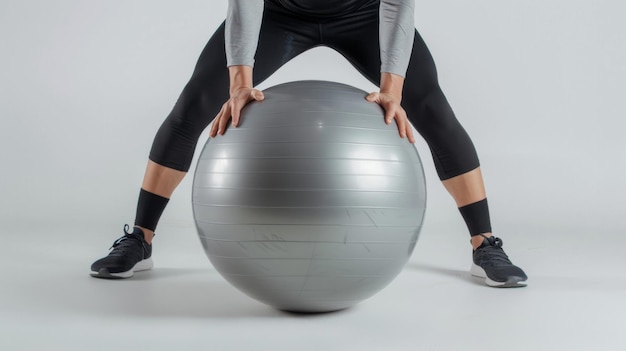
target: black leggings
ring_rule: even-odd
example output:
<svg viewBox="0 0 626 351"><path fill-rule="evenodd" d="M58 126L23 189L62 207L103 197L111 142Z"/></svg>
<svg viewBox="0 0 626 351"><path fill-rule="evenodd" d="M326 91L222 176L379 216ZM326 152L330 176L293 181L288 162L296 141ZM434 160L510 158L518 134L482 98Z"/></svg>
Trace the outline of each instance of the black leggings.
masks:
<svg viewBox="0 0 626 351"><path fill-rule="evenodd" d="M307 50L319 46L326 46L335 50L342 55L373 84L380 85L380 59L378 41L378 4L366 6L348 15L330 19L318 19L302 16L266 2L253 73L253 82L255 86L267 78L288 61ZM209 41L200 56L192 76L171 112L158 131L151 149L150 158L153 162L169 168L188 172L197 142L201 134L217 114L223 104L229 97L229 78L224 48L224 25L223 23ZM407 112L410 122L428 143L440 179L445 180L472 170L480 165L471 139L456 118L439 86L434 61L422 38L416 33L404 86L402 105Z"/></svg>

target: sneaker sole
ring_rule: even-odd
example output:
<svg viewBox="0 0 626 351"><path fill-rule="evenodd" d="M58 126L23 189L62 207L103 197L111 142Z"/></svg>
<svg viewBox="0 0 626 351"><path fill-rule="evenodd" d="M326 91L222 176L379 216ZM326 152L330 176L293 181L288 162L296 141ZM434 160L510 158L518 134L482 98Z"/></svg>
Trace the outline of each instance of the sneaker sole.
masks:
<svg viewBox="0 0 626 351"><path fill-rule="evenodd" d="M525 279L521 277L513 276L509 278L506 282L498 282L491 279L487 277L486 273L483 268L473 263L470 269L471 275L477 277L485 279L485 284L491 287L504 288L524 287L528 285Z"/></svg>
<svg viewBox="0 0 626 351"><path fill-rule="evenodd" d="M107 268L102 268L98 271L91 271L90 275L97 278L112 279L124 279L132 277L134 274L134 272L149 270L153 268L153 261L151 257L138 262L135 266L129 270L124 272L119 272L113 273L109 272Z"/></svg>

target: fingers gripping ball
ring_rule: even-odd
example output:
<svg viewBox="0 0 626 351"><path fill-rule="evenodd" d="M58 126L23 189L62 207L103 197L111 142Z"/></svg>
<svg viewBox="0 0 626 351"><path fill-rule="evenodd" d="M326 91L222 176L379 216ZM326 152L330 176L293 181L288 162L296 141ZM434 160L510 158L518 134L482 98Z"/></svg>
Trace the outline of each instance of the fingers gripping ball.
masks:
<svg viewBox="0 0 626 351"><path fill-rule="evenodd" d="M317 81L302 81L279 85L265 90L265 101L251 103L242 112L240 126L208 140L200 156L194 176L192 197L194 217L201 243L214 268L233 285L251 297L282 310L305 312L325 312L346 308L374 295L396 277L409 259L418 238L424 215L426 198L424 177L420 159L414 146L399 137L395 126L385 124L381 107L365 100L366 92L343 84Z"/></svg>

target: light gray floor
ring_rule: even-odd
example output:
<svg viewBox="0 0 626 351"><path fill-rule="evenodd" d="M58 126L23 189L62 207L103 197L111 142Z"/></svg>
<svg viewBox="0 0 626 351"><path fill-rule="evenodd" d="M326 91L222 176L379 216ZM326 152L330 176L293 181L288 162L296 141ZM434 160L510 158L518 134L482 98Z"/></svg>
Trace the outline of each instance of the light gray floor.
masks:
<svg viewBox="0 0 626 351"><path fill-rule="evenodd" d="M568 229L537 225L521 227L504 240L509 255L528 272L531 279L527 288L505 290L488 288L468 274L469 246L459 226L431 223L427 221L416 249L406 269L382 292L350 309L336 313L317 315L297 315L280 312L248 298L230 286L210 266L191 225L163 224L154 249L155 269L123 281L100 280L88 277L89 263L104 253L119 232L107 233L105 227L90 235L83 226L56 225L6 225L0 264L2 275L0 307L0 350L387 350L625 350L626 340L623 329L626 324L626 286L624 250L626 238L618 232L589 235Z"/></svg>

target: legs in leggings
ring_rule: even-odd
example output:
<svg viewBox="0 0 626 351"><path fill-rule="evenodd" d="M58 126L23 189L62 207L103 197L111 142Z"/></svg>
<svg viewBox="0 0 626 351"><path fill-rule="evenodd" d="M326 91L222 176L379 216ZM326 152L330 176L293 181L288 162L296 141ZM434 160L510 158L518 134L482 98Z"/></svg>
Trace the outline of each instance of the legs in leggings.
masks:
<svg viewBox="0 0 626 351"><path fill-rule="evenodd" d="M224 50L224 26L222 25L210 40L201 54L193 74L172 111L157 133L150 154L150 159L142 189L167 199L189 169L197 141L202 133L228 98L229 79ZM412 124L429 144L439 177L455 199L459 207L471 205L485 199L485 194L477 156L470 138L455 117L438 84L433 60L421 37L417 33L404 86L403 105ZM321 23L304 19L296 19L290 14L266 8L257 51L254 72L254 85L258 84L295 56L315 46L324 45L336 50L354 65L364 76L378 86L380 78L380 63L378 43L378 10L374 7L340 19ZM473 211L469 217L485 216L479 212ZM134 223L139 227L146 228L142 223Z"/></svg>

